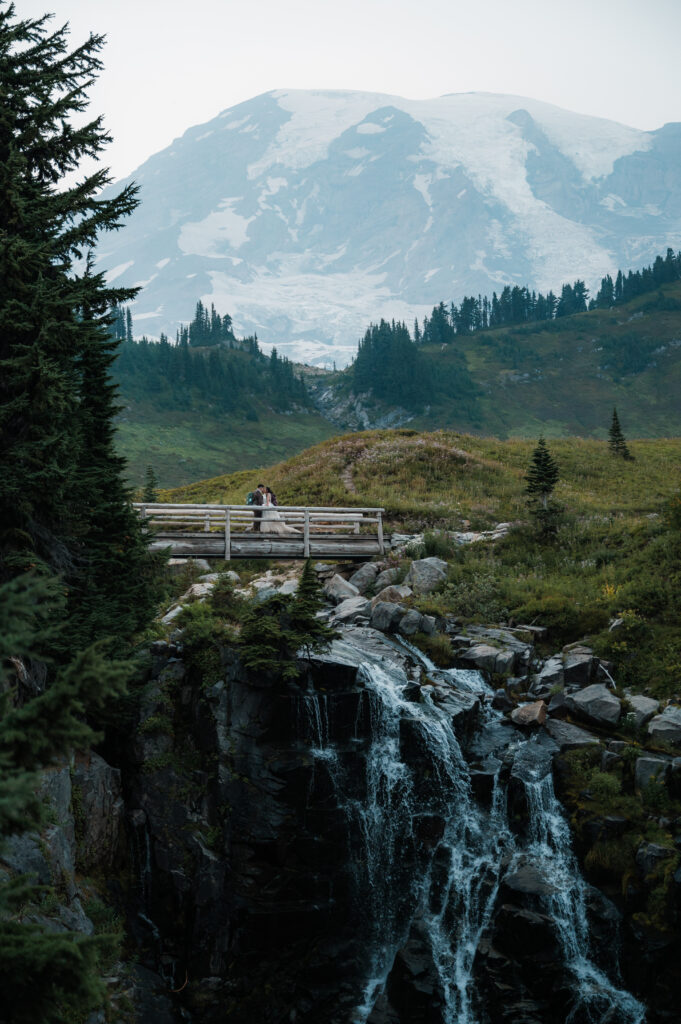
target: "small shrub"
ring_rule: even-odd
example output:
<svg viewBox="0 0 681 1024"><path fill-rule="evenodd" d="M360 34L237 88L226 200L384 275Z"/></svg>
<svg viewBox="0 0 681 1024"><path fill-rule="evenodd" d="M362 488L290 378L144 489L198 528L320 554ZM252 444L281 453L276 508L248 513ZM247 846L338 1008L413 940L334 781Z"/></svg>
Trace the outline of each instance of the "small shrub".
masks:
<svg viewBox="0 0 681 1024"><path fill-rule="evenodd" d="M437 531L427 532L424 536L424 543L425 557L430 557L434 556L447 560L451 559L454 555L457 547L447 534Z"/></svg>
<svg viewBox="0 0 681 1024"><path fill-rule="evenodd" d="M621 782L617 775L610 773L597 770L593 772L589 781L589 789L596 798L600 800L608 800L617 797L621 792Z"/></svg>

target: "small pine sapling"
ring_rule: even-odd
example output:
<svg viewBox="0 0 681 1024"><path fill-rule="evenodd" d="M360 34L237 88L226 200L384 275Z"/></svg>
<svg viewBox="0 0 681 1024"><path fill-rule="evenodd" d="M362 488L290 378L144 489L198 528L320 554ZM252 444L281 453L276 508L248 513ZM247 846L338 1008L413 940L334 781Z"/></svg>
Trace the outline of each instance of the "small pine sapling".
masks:
<svg viewBox="0 0 681 1024"><path fill-rule="evenodd" d="M626 440L622 431L616 408L613 408L613 413L610 427L608 433L608 445L611 453L628 461L633 461L633 458L627 445Z"/></svg>
<svg viewBox="0 0 681 1024"><path fill-rule="evenodd" d="M558 467L549 450L544 438L540 437L532 456L531 462L526 475L526 491L531 514L533 515L542 535L547 536L555 534L561 509L559 505L552 501L552 495L559 478L559 472Z"/></svg>

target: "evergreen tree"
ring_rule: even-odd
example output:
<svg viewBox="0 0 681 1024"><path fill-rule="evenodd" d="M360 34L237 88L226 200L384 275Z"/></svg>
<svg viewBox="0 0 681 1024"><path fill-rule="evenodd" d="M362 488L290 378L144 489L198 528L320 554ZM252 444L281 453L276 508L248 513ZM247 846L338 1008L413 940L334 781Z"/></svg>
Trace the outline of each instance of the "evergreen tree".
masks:
<svg viewBox="0 0 681 1024"><path fill-rule="evenodd" d="M58 673L51 686L36 696L26 684L33 658L49 663L48 648L53 647L55 624L61 617L63 596L53 582L25 574L0 586L0 813L0 841L40 827L43 810L37 792L37 770L67 755L71 746L88 747L96 738L85 717L88 712L98 714L106 701L121 694L130 670L126 664L107 661L96 647L80 653ZM66 1021L83 1020L106 1000L97 965L104 940L87 938L68 932L56 932L29 921L40 914L41 891L22 875L10 881L4 872L0 881L0 984L3 993L0 1009L1 1024L62 1024Z"/></svg>
<svg viewBox="0 0 681 1024"><path fill-rule="evenodd" d="M63 177L76 170L82 157L96 157L108 140L100 118L81 124L80 117L87 107L87 90L100 68L101 36L93 36L71 52L67 46L67 27L48 34L48 17L19 21L12 4L0 8L0 254L0 579L8 579L37 562L63 576L69 588L71 617L77 644L90 642L96 620L107 621L107 632L122 635L146 618L154 598L145 586L152 564L121 478L122 464L113 446L113 418L117 410L108 372L116 349L114 308L133 297L135 290L108 288L102 275L92 273L91 250L102 232L117 229L137 204L134 185L110 199L97 198L110 179L101 167L72 186L63 188Z"/></svg>
<svg viewBox="0 0 681 1024"><path fill-rule="evenodd" d="M155 503L158 501L158 482L152 466L148 465L146 470L145 479L145 484L142 497L142 502Z"/></svg>
<svg viewBox="0 0 681 1024"><path fill-rule="evenodd" d="M526 491L531 513L535 518L541 533L547 535L555 532L557 525L557 520L560 508L550 500L559 477L558 467L549 450L543 437L540 437L533 453L531 462L526 475Z"/></svg>
<svg viewBox="0 0 681 1024"><path fill-rule="evenodd" d="M129 306L126 310L126 332L125 337L128 342L133 341L133 332L132 315Z"/></svg>
<svg viewBox="0 0 681 1024"><path fill-rule="evenodd" d="M610 427L608 433L608 445L611 453L626 460L634 460L628 448L619 420L616 408L613 408L613 413Z"/></svg>
<svg viewBox="0 0 681 1024"><path fill-rule="evenodd" d="M291 627L299 637L299 648L303 650L309 659L311 652L325 649L337 633L316 615L324 606L323 593L310 559L307 559L302 572L291 611Z"/></svg>

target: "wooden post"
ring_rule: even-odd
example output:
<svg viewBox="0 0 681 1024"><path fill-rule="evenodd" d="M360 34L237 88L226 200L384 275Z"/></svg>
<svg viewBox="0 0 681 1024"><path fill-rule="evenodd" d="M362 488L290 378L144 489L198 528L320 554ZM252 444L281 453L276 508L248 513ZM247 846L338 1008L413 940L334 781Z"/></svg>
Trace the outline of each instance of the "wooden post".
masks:
<svg viewBox="0 0 681 1024"><path fill-rule="evenodd" d="M231 533L230 514L230 510L226 508L225 513L225 560L230 562L231 556Z"/></svg>
<svg viewBox="0 0 681 1024"><path fill-rule="evenodd" d="M384 554L384 542L383 533L382 512L379 510L377 513L378 522L377 526L378 532L379 554Z"/></svg>
<svg viewBox="0 0 681 1024"><path fill-rule="evenodd" d="M309 511L307 508L304 513L304 556L306 559L310 557L310 516Z"/></svg>
<svg viewBox="0 0 681 1024"><path fill-rule="evenodd" d="M205 515L204 532L210 532L210 513L207 512Z"/></svg>

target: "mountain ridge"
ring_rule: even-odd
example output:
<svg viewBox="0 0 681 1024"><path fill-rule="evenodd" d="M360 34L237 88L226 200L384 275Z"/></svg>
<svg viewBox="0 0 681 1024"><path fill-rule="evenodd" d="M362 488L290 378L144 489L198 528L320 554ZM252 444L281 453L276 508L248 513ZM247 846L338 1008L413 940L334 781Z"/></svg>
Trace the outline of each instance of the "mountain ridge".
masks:
<svg viewBox="0 0 681 1024"><path fill-rule="evenodd" d="M521 97L477 93L453 94L432 100L407 100L382 94L336 91L276 90L244 102L193 128L143 164L133 176L140 184L142 203L123 233L111 239L98 264L115 283L144 285L133 309L136 324L152 335L173 332L189 302L197 300L232 310L240 333L257 332L265 348L271 345L298 361L345 365L369 319L421 319L437 300L519 284L545 289L581 275L591 287L618 265L641 265L681 237L681 126L673 124L649 133Z"/></svg>

